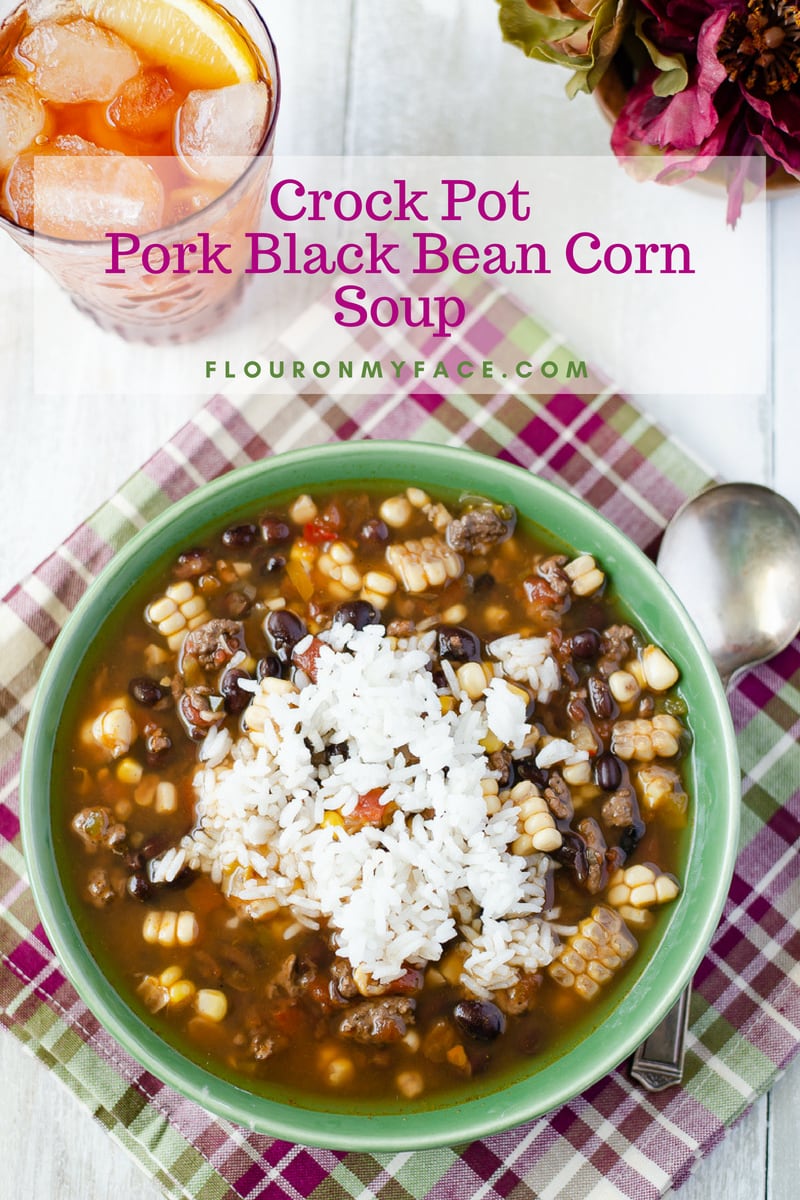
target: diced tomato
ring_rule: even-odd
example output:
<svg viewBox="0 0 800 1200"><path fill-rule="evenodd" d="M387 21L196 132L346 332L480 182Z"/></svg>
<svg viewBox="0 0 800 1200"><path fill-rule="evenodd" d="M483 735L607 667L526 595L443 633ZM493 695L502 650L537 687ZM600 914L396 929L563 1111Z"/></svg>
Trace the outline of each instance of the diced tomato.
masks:
<svg viewBox="0 0 800 1200"><path fill-rule="evenodd" d="M304 1013L297 1005L288 1005L274 1011L271 1019L280 1032L290 1037L298 1035L303 1029L306 1024L306 1018Z"/></svg>
<svg viewBox="0 0 800 1200"><path fill-rule="evenodd" d="M353 811L347 816L347 824L358 828L368 825L380 826L383 822L386 815L386 806L381 803L381 799L386 789L378 787L360 796Z"/></svg>
<svg viewBox="0 0 800 1200"><path fill-rule="evenodd" d="M387 994L411 995L421 991L424 981L424 973L421 969L415 968L409 968L401 977L389 984L386 990Z"/></svg>
<svg viewBox="0 0 800 1200"><path fill-rule="evenodd" d="M292 662L307 674L312 683L317 681L317 667L319 655L324 644L319 638L313 636L310 642L300 653L295 649L292 654Z"/></svg>

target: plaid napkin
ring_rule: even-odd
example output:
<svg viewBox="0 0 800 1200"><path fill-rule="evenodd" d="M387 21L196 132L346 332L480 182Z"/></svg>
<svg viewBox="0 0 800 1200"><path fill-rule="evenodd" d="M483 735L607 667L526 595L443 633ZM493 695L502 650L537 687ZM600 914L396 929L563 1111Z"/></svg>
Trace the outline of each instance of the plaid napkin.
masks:
<svg viewBox="0 0 800 1200"><path fill-rule="evenodd" d="M744 678L731 696L744 774L744 814L741 847L729 900L713 945L695 976L685 1084L654 1096L632 1086L623 1066L569 1104L534 1122L473 1144L424 1152L377 1155L311 1149L253 1133L214 1117L172 1091L126 1056L81 1003L59 969L35 912L20 851L16 790L22 737L36 679L59 628L88 584L136 529L190 489L230 468L297 445L368 436L466 444L554 479L589 501L645 548L653 549L667 520L685 496L706 484L708 474L636 410L598 382L595 395L556 390L550 396L443 394L430 387L391 396L333 397L316 388L281 398L253 396L233 403L218 395L47 560L5 598L0 613L0 1020L73 1090L170 1197L221 1200L240 1198L436 1200L477 1198L523 1200L651 1200L686 1179L696 1161L718 1143L728 1127L774 1082L795 1053L800 1035L800 858L794 849L800 835L800 643ZM459 349L481 356L516 347L530 357L535 338L551 352L555 342L501 295L486 293ZM299 326L288 339L295 354L299 346ZM304 326L313 336L314 312Z"/></svg>

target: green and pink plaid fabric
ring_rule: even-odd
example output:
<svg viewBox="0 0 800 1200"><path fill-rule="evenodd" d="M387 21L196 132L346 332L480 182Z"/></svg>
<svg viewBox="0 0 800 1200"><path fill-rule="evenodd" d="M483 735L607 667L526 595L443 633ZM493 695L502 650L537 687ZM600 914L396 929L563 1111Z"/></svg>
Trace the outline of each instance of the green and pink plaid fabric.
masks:
<svg viewBox="0 0 800 1200"><path fill-rule="evenodd" d="M20 846L16 789L22 739L33 692L47 652L78 598L115 552L142 524L180 496L228 469L297 445L365 437L398 438L469 445L559 482L598 508L642 546L651 550L681 500L707 482L707 473L629 404L597 381L594 395L556 389L547 395L421 391L356 397L307 388L281 398L252 396L234 403L218 395L3 602L0 618L0 1021L70 1087L170 1197L198 1200L412 1200L530 1200L652 1200L685 1180L695 1164L784 1069L800 1045L800 810L800 642L742 680L731 696L744 776L744 818L739 858L723 921L695 978L686 1078L682 1087L652 1096L639 1091L621 1067L574 1101L534 1122L479 1142L433 1151L379 1155L318 1150L271 1139L219 1120L147 1074L108 1036L65 981L41 928L26 881ZM531 353L533 336L552 350L553 338L522 315L506 296L485 294L459 348L470 354ZM314 312L305 326L310 346L314 338Z"/></svg>

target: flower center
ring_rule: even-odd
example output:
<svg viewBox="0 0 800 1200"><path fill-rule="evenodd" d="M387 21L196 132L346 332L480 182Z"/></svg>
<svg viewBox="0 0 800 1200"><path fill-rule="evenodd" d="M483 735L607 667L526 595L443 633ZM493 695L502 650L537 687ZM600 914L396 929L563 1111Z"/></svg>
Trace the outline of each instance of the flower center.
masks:
<svg viewBox="0 0 800 1200"><path fill-rule="evenodd" d="M800 7L785 0L748 0L747 11L731 12L717 46L717 56L732 81L738 81L749 91L761 91L767 95L772 95L781 90L789 90L800 78Z"/></svg>

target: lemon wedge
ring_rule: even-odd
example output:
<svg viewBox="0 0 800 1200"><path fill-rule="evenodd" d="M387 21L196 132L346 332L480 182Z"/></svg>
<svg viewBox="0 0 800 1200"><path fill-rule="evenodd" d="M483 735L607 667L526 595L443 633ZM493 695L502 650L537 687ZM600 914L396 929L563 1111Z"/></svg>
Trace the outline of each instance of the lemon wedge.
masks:
<svg viewBox="0 0 800 1200"><path fill-rule="evenodd" d="M254 52L237 28L217 9L202 0L80 0L81 13L115 33L155 64L173 72L192 88L216 88L257 80L258 66Z"/></svg>

